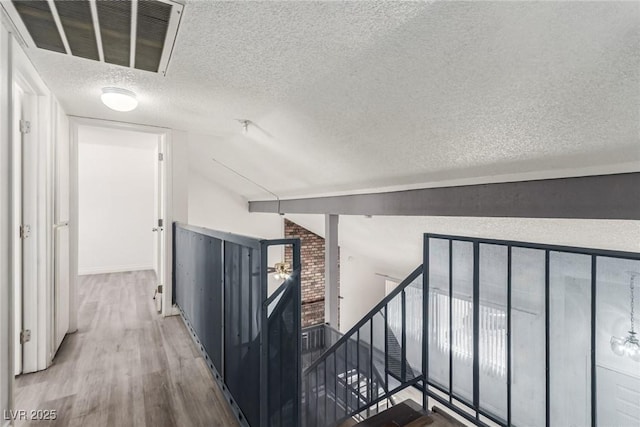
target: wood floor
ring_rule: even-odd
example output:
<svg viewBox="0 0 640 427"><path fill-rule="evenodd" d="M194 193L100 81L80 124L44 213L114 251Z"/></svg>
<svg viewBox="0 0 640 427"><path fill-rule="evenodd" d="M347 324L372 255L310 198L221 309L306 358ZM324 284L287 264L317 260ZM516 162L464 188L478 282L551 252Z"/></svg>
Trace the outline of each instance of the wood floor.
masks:
<svg viewBox="0 0 640 427"><path fill-rule="evenodd" d="M237 426L238 424L179 317L162 318L155 312L152 297L154 273L147 271L137 272L82 276L79 283L79 331L66 337L51 367L45 371L19 376L16 381L15 408L27 410L57 410L57 419L52 422L35 421L16 423L20 426L81 426L85 427L116 426L180 427L199 426Z"/></svg>

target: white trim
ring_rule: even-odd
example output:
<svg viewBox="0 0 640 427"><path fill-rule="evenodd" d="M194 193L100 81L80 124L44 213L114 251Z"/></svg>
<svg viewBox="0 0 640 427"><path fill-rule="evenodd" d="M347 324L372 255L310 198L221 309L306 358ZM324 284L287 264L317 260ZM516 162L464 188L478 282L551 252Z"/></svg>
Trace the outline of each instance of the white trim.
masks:
<svg viewBox="0 0 640 427"><path fill-rule="evenodd" d="M78 276L82 276L100 274L116 273L136 271L154 270L154 265L122 265L120 266L112 266L97 268L84 269L78 272Z"/></svg>
<svg viewBox="0 0 640 427"><path fill-rule="evenodd" d="M7 29L18 42L26 48L31 48L36 46L32 38L15 7L10 1L2 1L0 4L5 12L2 17L7 19L9 26Z"/></svg>
<svg viewBox="0 0 640 427"><path fill-rule="evenodd" d="M73 121L69 116L69 212L68 217L69 237L69 333L73 333L77 331L78 327L78 292L77 288L78 256L78 214L79 210L78 199L78 149L77 145L78 133L78 126L74 125Z"/></svg>
<svg viewBox="0 0 640 427"><path fill-rule="evenodd" d="M71 55L72 53L67 39L66 34L62 25L60 17L58 13L57 8L53 0L47 0L48 4L49 4L52 15L60 36L65 49L67 55Z"/></svg>
<svg viewBox="0 0 640 427"><path fill-rule="evenodd" d="M162 312L163 316L175 315L172 305L172 227L173 220L172 207L172 187L171 182L172 154L172 129L130 123L74 116L69 116L71 136L70 147L70 255L70 288L72 305L70 303L70 330L72 319L77 330L78 294L77 290L78 264L78 213L79 209L78 200L78 128L83 125L87 126L134 131L154 134L160 136L159 147L160 151L164 153L164 160L160 163L164 169L162 184L164 207L164 248L165 256L164 277L159 281L165 291L162 295Z"/></svg>
<svg viewBox="0 0 640 427"><path fill-rule="evenodd" d="M164 76L166 76L166 74L177 36L183 12L184 6L176 2L165 0L159 0L165 3L172 5L172 7L162 52L158 67L158 72Z"/></svg>
<svg viewBox="0 0 640 427"><path fill-rule="evenodd" d="M54 357L65 336L69 331L68 319L69 315L69 279L68 275L69 265L69 250L68 243L69 239L68 218L68 198L65 209L61 208L61 194L68 194L68 180L61 182L61 170L68 175L68 161L69 141L68 120L65 113L56 100L52 99L52 136L53 140L52 155L52 183L53 223L52 242L53 250L51 256L52 267L51 272L51 279L53 284L52 307L52 319L50 360ZM61 153L65 154L66 163L61 164ZM66 240L66 245L61 244Z"/></svg>
<svg viewBox="0 0 640 427"><path fill-rule="evenodd" d="M173 305L172 308L171 312L168 314L166 315L169 316L176 316L181 314L180 308L176 305Z"/></svg>
<svg viewBox="0 0 640 427"><path fill-rule="evenodd" d="M138 0L131 0L131 22L130 45L130 61L129 65L131 68L135 68L136 42L137 30L137 16Z"/></svg>
<svg viewBox="0 0 640 427"><path fill-rule="evenodd" d="M103 44L101 36L101 32L99 24L99 20L97 8L96 0L89 0L90 9L93 23L96 40L97 48L98 48L99 58L100 62L104 62L104 55Z"/></svg>
<svg viewBox="0 0 640 427"><path fill-rule="evenodd" d="M162 182L164 209L164 254L165 258L164 267L163 289L162 298L163 316L175 315L173 309L172 262L173 216L173 175L172 170L173 164L172 147L173 149L172 132L164 133L163 139L162 150L164 154Z"/></svg>

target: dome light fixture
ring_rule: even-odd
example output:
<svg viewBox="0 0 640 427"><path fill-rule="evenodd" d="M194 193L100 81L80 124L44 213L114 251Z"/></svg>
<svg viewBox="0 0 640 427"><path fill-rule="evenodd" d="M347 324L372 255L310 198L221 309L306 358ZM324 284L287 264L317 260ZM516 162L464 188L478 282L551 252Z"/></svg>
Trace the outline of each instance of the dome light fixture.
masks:
<svg viewBox="0 0 640 427"><path fill-rule="evenodd" d="M101 101L110 109L121 112L126 112L134 110L137 107L138 103L137 97L135 93L129 90L115 87L106 87L102 89Z"/></svg>

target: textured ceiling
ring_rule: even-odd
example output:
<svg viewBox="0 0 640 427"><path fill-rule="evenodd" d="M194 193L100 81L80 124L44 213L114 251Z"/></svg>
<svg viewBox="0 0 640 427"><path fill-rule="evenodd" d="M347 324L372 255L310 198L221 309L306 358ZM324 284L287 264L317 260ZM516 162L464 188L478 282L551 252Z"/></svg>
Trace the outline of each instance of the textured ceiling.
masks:
<svg viewBox="0 0 640 427"><path fill-rule="evenodd" d="M33 49L27 52L69 114L164 126L193 132L192 157L199 159L193 167L248 197L263 196L268 193L240 179L230 180L231 173L209 158L215 158L280 196L440 182L459 179L480 180L501 175L560 176L584 169L607 172L640 169L640 3L512 2L227 2L187 1L167 77ZM99 101L101 87L117 85L137 91L141 103L136 111L126 114L109 111ZM241 136L236 118L252 119L271 135L249 138Z"/></svg>

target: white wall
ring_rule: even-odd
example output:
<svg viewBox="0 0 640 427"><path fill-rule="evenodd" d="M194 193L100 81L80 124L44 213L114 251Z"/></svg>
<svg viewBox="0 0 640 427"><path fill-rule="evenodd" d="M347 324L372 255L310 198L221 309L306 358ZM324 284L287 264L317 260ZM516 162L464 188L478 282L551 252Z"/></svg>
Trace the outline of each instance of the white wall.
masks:
<svg viewBox="0 0 640 427"><path fill-rule="evenodd" d="M339 240L341 251L341 261L340 294L344 297L341 301L340 322L341 330L346 331L374 305L384 297L384 279L374 273L386 274L401 280L408 276L422 261L422 241L424 232L500 239L637 252L640 248L640 221L505 218L411 217L377 216L372 217L342 215L339 224ZM324 215L287 214L286 217L320 236L324 236ZM348 262L350 252L353 260Z"/></svg>
<svg viewBox="0 0 640 427"><path fill-rule="evenodd" d="M0 20L0 140L4 141L0 146L0 414L9 409L10 405L10 359L11 355L10 350L11 325L9 313L10 286L12 282L9 267L10 241L9 237L10 229L10 196L9 192L10 174L10 157L8 140L10 142L9 117L9 95L8 91L9 61L8 43L10 38ZM0 425L4 425L5 421L0 421Z"/></svg>
<svg viewBox="0 0 640 427"><path fill-rule="evenodd" d="M284 237L284 222L281 216L272 214L248 213L247 199L226 189L210 179L191 169L189 175L188 222L190 224L227 232L265 239L276 239ZM283 262L283 253L282 246L271 246L268 251L268 262L272 267L275 262ZM269 295L278 288L282 282L269 275L268 289Z"/></svg>
<svg viewBox="0 0 640 427"><path fill-rule="evenodd" d="M188 134L183 131L177 131L172 131L171 156L171 183L172 211L173 221L188 222L189 186L189 153Z"/></svg>
<svg viewBox="0 0 640 427"><path fill-rule="evenodd" d="M385 297L385 278L375 274L377 270L371 260L344 247L340 247L340 297L340 332L346 332Z"/></svg>
<svg viewBox="0 0 640 427"><path fill-rule="evenodd" d="M78 131L79 195L79 275L111 272L153 269L155 261L154 243L155 237L151 230L155 226L156 210L154 203L158 137L152 134L95 127L81 126Z"/></svg>
<svg viewBox="0 0 640 427"><path fill-rule="evenodd" d="M190 224L238 234L267 239L281 238L283 234L283 220L281 216L272 214L248 213L247 199L226 189L217 183L192 170L189 175L189 189L188 216Z"/></svg>

